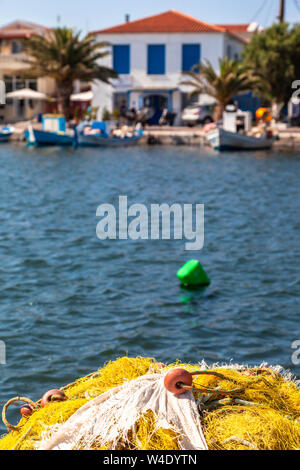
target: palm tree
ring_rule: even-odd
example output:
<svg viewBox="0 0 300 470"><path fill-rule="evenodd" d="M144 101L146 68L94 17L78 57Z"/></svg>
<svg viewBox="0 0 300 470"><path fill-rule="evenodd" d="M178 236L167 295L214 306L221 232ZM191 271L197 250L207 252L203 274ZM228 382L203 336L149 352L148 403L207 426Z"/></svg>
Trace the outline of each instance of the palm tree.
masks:
<svg viewBox="0 0 300 470"><path fill-rule="evenodd" d="M104 49L108 44L104 42L97 42L93 37L89 35L81 39L81 33L65 27L59 27L54 29L44 37L42 36L33 36L25 41L24 45L29 58L25 60L29 67L24 71L24 75L34 77L50 77L54 79L56 83L59 111L67 117L69 117L70 97L73 91L73 84L75 80L90 81L96 79L109 84L111 78L115 78L118 76L116 72L110 68L99 65L97 61L107 55L108 51Z"/></svg>
<svg viewBox="0 0 300 470"><path fill-rule="evenodd" d="M215 120L217 121L221 119L226 106L231 100L234 97L240 92L248 90L253 87L254 79L245 68L242 63L226 58L222 59L219 59L219 72L215 71L211 63L207 60L202 64L195 66L192 71L183 73L190 78L181 82L180 85L186 85L193 88L191 96L204 93L212 97L217 101L218 105L215 112ZM200 69L200 72L195 71Z"/></svg>

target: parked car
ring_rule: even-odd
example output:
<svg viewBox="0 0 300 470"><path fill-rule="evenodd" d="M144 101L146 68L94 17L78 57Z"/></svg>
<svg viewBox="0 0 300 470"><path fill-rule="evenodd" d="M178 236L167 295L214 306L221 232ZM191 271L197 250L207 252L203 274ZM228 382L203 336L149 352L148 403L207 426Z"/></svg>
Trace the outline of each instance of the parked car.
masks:
<svg viewBox="0 0 300 470"><path fill-rule="evenodd" d="M213 117L214 105L207 105L193 104L184 109L182 115L182 119L183 123L191 127L200 124L204 125L213 122Z"/></svg>

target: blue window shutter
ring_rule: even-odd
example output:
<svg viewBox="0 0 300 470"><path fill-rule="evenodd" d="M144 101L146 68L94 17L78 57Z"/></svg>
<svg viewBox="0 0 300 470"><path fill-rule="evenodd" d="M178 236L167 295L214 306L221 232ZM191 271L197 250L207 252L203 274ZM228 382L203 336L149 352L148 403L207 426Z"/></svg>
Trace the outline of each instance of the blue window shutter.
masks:
<svg viewBox="0 0 300 470"><path fill-rule="evenodd" d="M148 45L148 74L165 74L165 45Z"/></svg>
<svg viewBox="0 0 300 470"><path fill-rule="evenodd" d="M183 72L187 71L191 71L193 67L199 63L201 59L201 48L200 44L183 44L182 47L182 70Z"/></svg>
<svg viewBox="0 0 300 470"><path fill-rule="evenodd" d="M113 48L113 67L115 71L119 74L129 74L130 72L130 46L128 45L114 45Z"/></svg>

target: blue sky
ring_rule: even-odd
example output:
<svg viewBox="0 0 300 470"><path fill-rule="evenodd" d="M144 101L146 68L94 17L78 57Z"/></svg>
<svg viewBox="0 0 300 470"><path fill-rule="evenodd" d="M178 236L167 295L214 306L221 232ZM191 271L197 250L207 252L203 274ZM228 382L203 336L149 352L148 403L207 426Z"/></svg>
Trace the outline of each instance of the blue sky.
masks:
<svg viewBox="0 0 300 470"><path fill-rule="evenodd" d="M279 0L252 0L248 1L242 0L150 0L147 4L142 0L52 0L44 2L40 0L0 0L0 23L4 24L16 19L24 19L49 26L57 26L57 17L60 16L60 24L71 26L75 26L85 32L122 23L126 13L130 14L131 19L137 19L171 9L176 9L211 23L249 22L255 20L266 26L273 22L278 12ZM287 6L287 20L291 22L300 22L300 0L286 0Z"/></svg>

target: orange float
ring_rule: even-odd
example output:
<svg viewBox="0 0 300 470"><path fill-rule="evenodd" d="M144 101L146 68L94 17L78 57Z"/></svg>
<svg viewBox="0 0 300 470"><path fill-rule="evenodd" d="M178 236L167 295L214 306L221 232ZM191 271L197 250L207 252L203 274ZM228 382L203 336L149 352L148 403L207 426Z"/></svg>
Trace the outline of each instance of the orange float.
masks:
<svg viewBox="0 0 300 470"><path fill-rule="evenodd" d="M23 417L30 417L32 415L33 411L32 407L28 404L29 405L24 405L20 408L20 412Z"/></svg>
<svg viewBox="0 0 300 470"><path fill-rule="evenodd" d="M51 389L53 390L50 390L43 395L41 402L41 407L45 407L47 405L51 402L56 401L63 401L67 398L65 394L62 390L55 389Z"/></svg>
<svg viewBox="0 0 300 470"><path fill-rule="evenodd" d="M257 120L263 119L262 120L265 122L269 122L272 120L272 116L268 108L260 107L262 108L258 108L256 112L256 116Z"/></svg>
<svg viewBox="0 0 300 470"><path fill-rule="evenodd" d="M164 384L167 390L175 395L180 395L185 393L186 391L185 389L181 387L181 383L188 386L192 386L193 379L191 373L183 369L175 369L170 371L169 371L166 375L164 379Z"/></svg>

